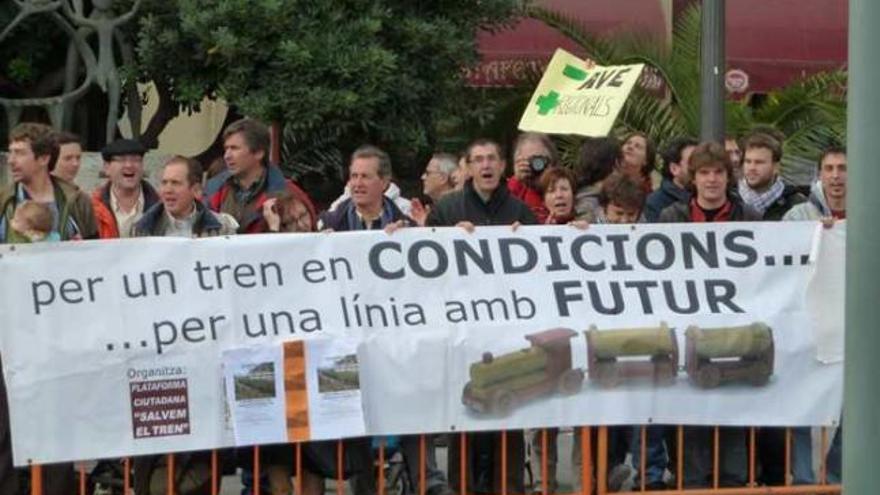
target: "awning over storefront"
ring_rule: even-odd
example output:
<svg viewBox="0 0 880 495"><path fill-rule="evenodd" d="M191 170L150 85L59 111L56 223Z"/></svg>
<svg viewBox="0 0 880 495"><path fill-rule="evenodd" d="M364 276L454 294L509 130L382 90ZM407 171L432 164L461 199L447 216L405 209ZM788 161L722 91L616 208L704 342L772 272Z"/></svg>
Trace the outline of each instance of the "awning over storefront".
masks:
<svg viewBox="0 0 880 495"><path fill-rule="evenodd" d="M728 89L735 93L762 92L785 85L794 79L822 70L830 70L845 66L847 57L847 31L848 9L847 0L736 0L727 2L727 43ZM540 70L558 46L580 55L587 55L572 41L540 22L532 19L524 19L511 30L479 36L479 44L483 60L478 67L468 72L468 79L473 86L502 86L510 84L531 70ZM622 32L639 32L665 41L669 33L670 17L687 7L689 0L541 0L542 5L576 19L593 32L607 37Z"/></svg>

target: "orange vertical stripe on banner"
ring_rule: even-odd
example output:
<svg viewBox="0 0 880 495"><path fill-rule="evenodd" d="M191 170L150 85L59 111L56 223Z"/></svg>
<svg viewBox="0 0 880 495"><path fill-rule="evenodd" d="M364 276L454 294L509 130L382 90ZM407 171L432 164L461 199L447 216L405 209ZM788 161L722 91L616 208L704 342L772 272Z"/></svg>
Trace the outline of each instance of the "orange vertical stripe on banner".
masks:
<svg viewBox="0 0 880 495"><path fill-rule="evenodd" d="M306 353L304 341L294 341L284 343L283 351L284 361L284 378L286 402L287 433L289 442L300 442L310 440L310 433L308 407L308 395L306 383Z"/></svg>

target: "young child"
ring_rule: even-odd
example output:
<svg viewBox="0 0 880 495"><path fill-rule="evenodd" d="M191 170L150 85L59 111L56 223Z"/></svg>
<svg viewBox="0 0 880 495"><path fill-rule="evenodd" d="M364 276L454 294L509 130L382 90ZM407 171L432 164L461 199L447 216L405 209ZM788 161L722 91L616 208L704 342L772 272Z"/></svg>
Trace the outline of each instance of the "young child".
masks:
<svg viewBox="0 0 880 495"><path fill-rule="evenodd" d="M604 181L599 197L600 209L593 223L605 223L614 224L639 222L644 205L646 196L641 185L629 177L619 172L615 172Z"/></svg>
<svg viewBox="0 0 880 495"><path fill-rule="evenodd" d="M53 213L48 205L28 200L17 207L11 221L10 226L16 236L21 243L46 242L56 242L60 241L60 237L57 231L53 231L54 219Z"/></svg>
<svg viewBox="0 0 880 495"><path fill-rule="evenodd" d="M277 196L266 200L263 205L263 214L268 226L270 232L302 233L313 231L309 212L305 204L299 199L288 192L284 192Z"/></svg>
<svg viewBox="0 0 880 495"><path fill-rule="evenodd" d="M602 224L628 224L640 222L646 198L644 182L617 170L603 181L599 197L600 208L597 212L595 223ZM628 452L639 453L634 447L641 447L635 444L641 427L621 426L610 426L608 430L608 463L609 469L608 480L610 491L620 491L633 474L633 470L625 462ZM653 459L649 451L648 461Z"/></svg>

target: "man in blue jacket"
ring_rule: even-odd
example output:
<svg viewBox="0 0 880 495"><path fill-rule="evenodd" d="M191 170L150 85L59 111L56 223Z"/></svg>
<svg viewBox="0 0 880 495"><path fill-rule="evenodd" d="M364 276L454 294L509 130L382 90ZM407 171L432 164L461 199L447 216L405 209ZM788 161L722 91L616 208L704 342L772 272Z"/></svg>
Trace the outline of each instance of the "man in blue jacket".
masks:
<svg viewBox="0 0 880 495"><path fill-rule="evenodd" d="M661 211L668 206L680 201L687 201L691 198L688 186L690 179L688 162L691 154L698 143L696 139L689 137L679 137L673 139L662 153L664 163L662 172L664 177L660 187L649 195L645 202L644 215L646 222L656 222Z"/></svg>

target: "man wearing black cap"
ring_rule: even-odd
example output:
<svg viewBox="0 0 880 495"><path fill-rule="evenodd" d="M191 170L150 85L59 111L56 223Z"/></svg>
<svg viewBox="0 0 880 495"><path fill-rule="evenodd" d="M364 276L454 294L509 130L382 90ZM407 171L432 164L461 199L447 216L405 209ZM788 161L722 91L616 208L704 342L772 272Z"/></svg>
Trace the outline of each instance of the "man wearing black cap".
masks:
<svg viewBox="0 0 880 495"><path fill-rule="evenodd" d="M130 139L121 139L110 143L102 150L103 170L109 179L105 185L96 189L92 195L92 205L98 226L99 237L103 239L112 238L129 237L132 226L140 219L144 212L158 202L158 195L153 187L143 179L144 171L143 156L147 151L139 141Z"/></svg>

